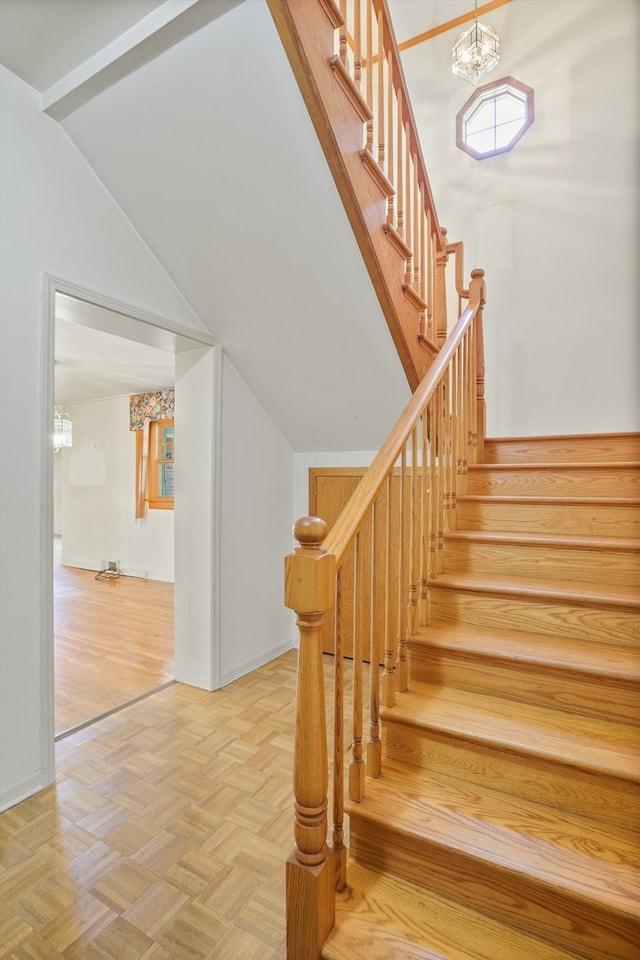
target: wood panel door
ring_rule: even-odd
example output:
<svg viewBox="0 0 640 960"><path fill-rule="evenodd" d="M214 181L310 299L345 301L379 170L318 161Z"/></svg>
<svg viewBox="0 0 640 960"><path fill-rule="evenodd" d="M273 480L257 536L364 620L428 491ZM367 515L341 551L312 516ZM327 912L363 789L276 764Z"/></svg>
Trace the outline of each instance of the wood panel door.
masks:
<svg viewBox="0 0 640 960"><path fill-rule="evenodd" d="M366 471L364 467L349 468L309 468L309 514L322 518L331 529ZM366 617L365 629L373 619L373 636L379 662L384 662L385 612L389 623L395 624L397 620L397 592L394 586L397 582L395 571L391 570L390 585L386 595L382 586L386 559L386 551L374 548L373 567L375 571L376 584L381 584L372 597L369 582L359 593L359 601L369 613ZM339 603L343 614L340 618L344 656L353 657L353 621L350 615L354 602L354 549L350 548L341 566ZM378 502L374 543L382 543L386 518L386 495L383 490ZM367 569L371 569L371 519L363 525L362 540ZM391 486L392 514L397 507L397 499L399 492L399 479L395 477ZM398 531L396 527L391 530L393 556L397 556L398 544ZM334 641L332 635L326 642L324 653L334 654ZM363 659L368 661L371 657L368 642L362 652Z"/></svg>

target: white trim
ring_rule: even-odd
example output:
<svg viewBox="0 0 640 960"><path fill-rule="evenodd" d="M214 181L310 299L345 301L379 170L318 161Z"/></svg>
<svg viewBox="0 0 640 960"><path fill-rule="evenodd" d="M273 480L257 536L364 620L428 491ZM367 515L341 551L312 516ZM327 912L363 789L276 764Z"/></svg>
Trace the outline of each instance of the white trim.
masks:
<svg viewBox="0 0 640 960"><path fill-rule="evenodd" d="M53 602L53 465L52 418L54 403L55 315L55 300L56 290L45 273L43 277L41 359L41 395L40 464L40 541L41 557L47 558L40 568L40 693L41 715L41 753L43 765L38 787L52 783L55 778L55 714L54 691Z"/></svg>
<svg viewBox="0 0 640 960"><path fill-rule="evenodd" d="M144 324L152 336L164 337L163 347L179 353L181 349L213 349L214 369L221 368L221 349L208 332L195 330L54 276L44 273L43 277L42 346L41 368L42 382L40 435L42 446L40 478L40 515L41 547L43 562L40 577L41 647L42 756L46 759L42 770L32 778L33 790L23 783L10 793L10 806L52 782L55 776L55 720L53 642L53 512L52 497L53 451L50 435L50 422L54 399L55 311L55 293L65 294L105 308L122 316L122 325L114 334L128 339L134 339L131 332L132 323ZM215 524L212 534L213 563L211 597L214 617L211 641L213 645L211 679L219 685L221 647L220 624L220 496L219 487L220 429L218 424L221 414L218 408L213 415L216 433L213 439L213 496ZM221 369L212 388L218 405L221 389ZM129 336L123 333L128 327Z"/></svg>
<svg viewBox="0 0 640 960"><path fill-rule="evenodd" d="M229 10L243 0L219 0L215 3L202 3L198 0L166 0L159 7L148 14L101 50L44 91L41 98L42 111L57 120L61 120L143 64L153 59L182 39Z"/></svg>
<svg viewBox="0 0 640 960"><path fill-rule="evenodd" d="M162 318L141 309L53 275L45 274L47 300L51 294L55 298L55 293L61 293L96 305L122 315L124 321L132 319L146 325L152 330L168 332L178 337L193 341L189 349L193 349L193 343L206 346L214 346L216 341L208 331L194 329L168 319ZM108 332L126 339L133 339L124 335L120 329L109 329ZM149 343L169 350L168 343Z"/></svg>
<svg viewBox="0 0 640 960"><path fill-rule="evenodd" d="M0 813L30 797L49 786L53 779L44 781L40 772L23 781L17 786L8 790L3 791L0 800ZM54 754L54 744L52 739L51 744L51 753Z"/></svg>
<svg viewBox="0 0 640 960"><path fill-rule="evenodd" d="M255 658L244 662L228 673L222 675L220 686L225 686L250 673L269 662L289 651L296 648L297 644L291 640L287 640L273 647L268 651Z"/></svg>
<svg viewBox="0 0 640 960"><path fill-rule="evenodd" d="M222 684L222 620L221 616L222 594L221 590L222 568L222 508L221 485L222 445L222 431L223 351L221 345L216 345L213 352L213 404L211 457L212 495L211 529L212 561L211 617L213 652L211 663L211 690L218 689Z"/></svg>

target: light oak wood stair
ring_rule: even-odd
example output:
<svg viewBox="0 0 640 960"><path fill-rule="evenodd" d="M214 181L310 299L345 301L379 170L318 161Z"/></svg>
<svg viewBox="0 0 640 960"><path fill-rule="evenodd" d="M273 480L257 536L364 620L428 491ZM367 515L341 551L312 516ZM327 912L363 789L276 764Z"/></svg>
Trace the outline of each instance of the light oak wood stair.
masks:
<svg viewBox="0 0 640 960"><path fill-rule="evenodd" d="M456 529L445 535L445 571L429 584L429 624L410 640L410 684L382 714L384 759L382 777L367 780L365 801L348 805L350 828L349 887L338 902L337 923L322 953L327 960L435 960L637 960L640 947L640 436L600 436L486 441L485 463L470 468L465 496L458 497Z"/></svg>

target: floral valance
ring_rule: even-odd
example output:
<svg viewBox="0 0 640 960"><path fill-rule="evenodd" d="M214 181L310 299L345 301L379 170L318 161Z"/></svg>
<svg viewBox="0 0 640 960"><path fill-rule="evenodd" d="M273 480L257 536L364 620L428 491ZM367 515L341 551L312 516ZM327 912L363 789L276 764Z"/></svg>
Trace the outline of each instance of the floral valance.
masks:
<svg viewBox="0 0 640 960"><path fill-rule="evenodd" d="M152 421L174 419L175 399L175 392L173 388L136 395L130 395L130 430L142 430L146 421Z"/></svg>

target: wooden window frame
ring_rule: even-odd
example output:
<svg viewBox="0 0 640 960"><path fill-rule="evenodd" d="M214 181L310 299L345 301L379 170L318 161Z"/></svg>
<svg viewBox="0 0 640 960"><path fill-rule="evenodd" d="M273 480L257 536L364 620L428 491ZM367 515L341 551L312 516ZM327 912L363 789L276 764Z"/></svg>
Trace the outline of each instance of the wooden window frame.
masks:
<svg viewBox="0 0 640 960"><path fill-rule="evenodd" d="M145 507L152 509L174 509L174 497L163 495L159 492L159 466L163 463L175 463L174 458L164 458L160 457L161 449L162 428L175 425L172 418L146 422L143 429L136 431L136 519L144 516Z"/></svg>

